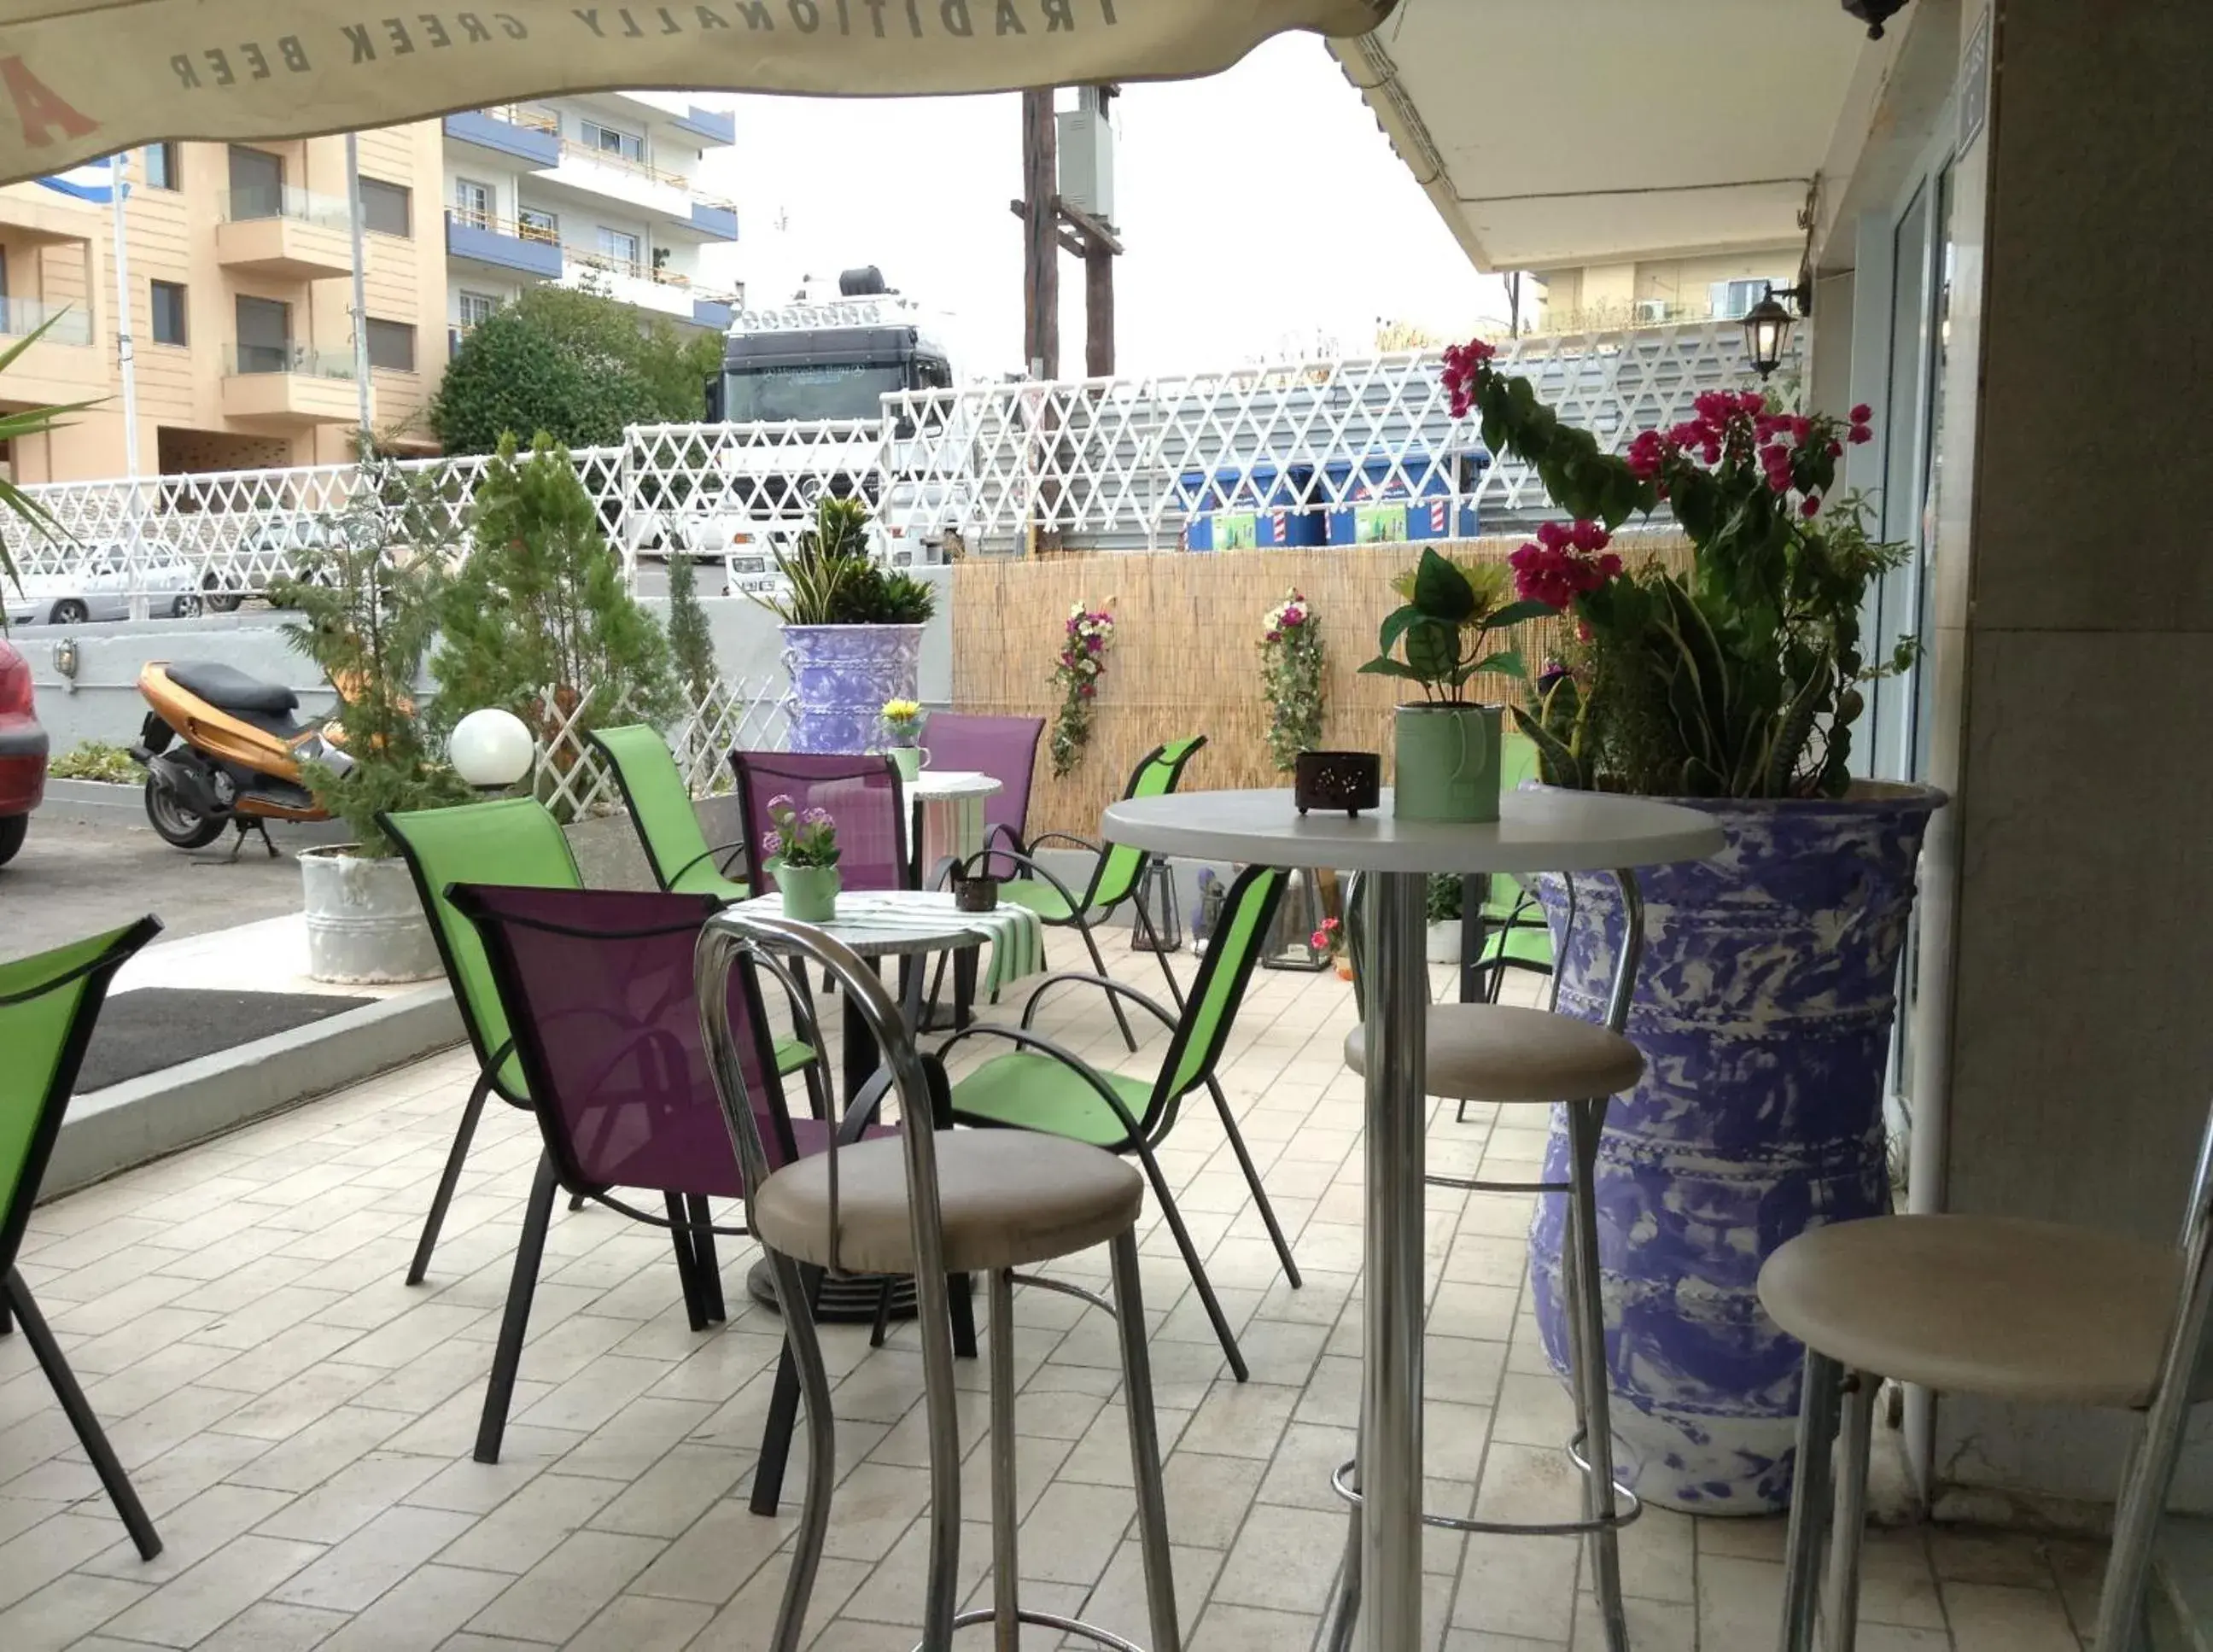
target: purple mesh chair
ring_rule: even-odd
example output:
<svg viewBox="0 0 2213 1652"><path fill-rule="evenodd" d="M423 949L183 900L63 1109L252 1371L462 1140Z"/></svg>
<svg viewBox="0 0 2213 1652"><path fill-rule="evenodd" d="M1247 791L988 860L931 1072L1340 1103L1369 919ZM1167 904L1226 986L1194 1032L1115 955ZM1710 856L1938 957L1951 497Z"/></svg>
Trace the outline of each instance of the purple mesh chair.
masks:
<svg viewBox="0 0 2213 1652"><path fill-rule="evenodd" d="M557 1189L671 1232L702 1258L716 1234L747 1235L743 1226L714 1226L705 1200L742 1198L743 1176L701 1039L692 957L705 920L722 903L703 895L454 885L446 895L479 934L543 1135L544 1150L527 1209L475 1448L477 1461L497 1461ZM756 975L748 968L731 974L729 1014L771 1161L783 1165L826 1146L830 1124L790 1114L781 1089ZM761 1454L780 1478L793 1420L771 1414ZM631 1204L616 1189L661 1194L664 1215ZM867 1135L872 1104L847 1113L847 1138ZM688 1307L697 1310L697 1265L684 1271Z"/></svg>
<svg viewBox="0 0 2213 1652"><path fill-rule="evenodd" d="M771 828L768 803L786 796L801 813L817 806L829 811L837 826L841 887L846 890L870 891L914 887L916 882L907 838L905 802L900 778L889 759L880 754L821 754L737 751L732 753L744 838L751 853ZM764 867L757 881L763 887L775 887L773 874Z"/></svg>
<svg viewBox="0 0 2213 1652"><path fill-rule="evenodd" d="M942 712L930 716L924 738L933 769L985 773L1001 782L1002 790L982 800L987 847L1004 842L1020 852L1027 844L1027 817L1037 747L1045 724L1042 718L984 716ZM1001 867L987 862L981 869L988 875L1014 877L1021 874L1010 862Z"/></svg>

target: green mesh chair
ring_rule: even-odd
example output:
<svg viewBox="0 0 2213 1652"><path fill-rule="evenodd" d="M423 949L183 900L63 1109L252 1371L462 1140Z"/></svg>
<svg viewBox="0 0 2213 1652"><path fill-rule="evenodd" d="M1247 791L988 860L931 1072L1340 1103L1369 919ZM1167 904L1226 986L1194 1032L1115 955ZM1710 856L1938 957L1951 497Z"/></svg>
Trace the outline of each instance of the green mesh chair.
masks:
<svg viewBox="0 0 2213 1652"><path fill-rule="evenodd" d="M39 1191L104 998L116 971L162 928L158 919L149 916L133 924L0 966L0 1304L5 1304L0 1331L18 1323L143 1559L159 1556L162 1545L15 1263Z"/></svg>
<svg viewBox="0 0 2213 1652"><path fill-rule="evenodd" d="M488 1095L527 1111L533 1105L488 961L475 927L452 905L445 892L458 883L581 890L584 884L564 834L552 815L533 798L523 797L380 816L380 823L404 855L432 931L462 1021L479 1066L406 1277L410 1285L423 1283ZM693 1276L692 1252L679 1243L675 1248L696 1329L723 1315L716 1281ZM816 1082L813 1049L789 1040L777 1048L779 1070L808 1070L810 1086Z"/></svg>
<svg viewBox="0 0 2213 1652"><path fill-rule="evenodd" d="M1102 918L1137 894L1150 855L1131 846L1092 841L1072 833L1049 831L1022 844L997 844L978 856L991 865L1010 861L1027 875L1001 881L1000 896L1030 908L1047 925L1074 929L1083 941L1096 974L1104 977L1106 969L1093 931L1094 917ZM1166 742L1148 753L1137 765L1124 794L1125 799L1166 795L1174 790L1186 765L1208 741L1202 735ZM1075 846L1095 856L1089 884L1079 893L1034 859L1037 848L1056 841ZM1134 899L1134 918L1147 932L1174 1001L1180 1010L1185 1001L1143 900ZM1134 1052L1137 1044L1119 999L1111 1005L1127 1047Z"/></svg>
<svg viewBox="0 0 2213 1652"><path fill-rule="evenodd" d="M1016 1045L1015 1051L995 1057L952 1086L952 1118L970 1126L1021 1128L1062 1136L1139 1159L1237 1381L1246 1381L1248 1370L1154 1152L1173 1129L1185 1099L1201 1088L1208 1091L1292 1287L1301 1285L1300 1274L1216 1073L1248 982L1260 956L1287 875L1279 869L1251 867L1239 875L1227 895L1222 924L1202 962L1180 1017L1123 983L1099 975L1070 972L1050 976L1031 992L1019 1027L975 1023L941 1046L939 1056L971 1036L997 1038ZM1082 983L1136 1003L1171 1032L1168 1047L1158 1072L1149 1079L1097 1069L1032 1028L1038 1003L1049 991L1065 983Z"/></svg>
<svg viewBox="0 0 2213 1652"><path fill-rule="evenodd" d="M609 763L659 887L665 892L714 895L727 900L743 900L751 895L749 886L724 875L724 857L743 849L743 843L709 845L686 785L662 736L649 725L637 724L592 731L586 739Z"/></svg>

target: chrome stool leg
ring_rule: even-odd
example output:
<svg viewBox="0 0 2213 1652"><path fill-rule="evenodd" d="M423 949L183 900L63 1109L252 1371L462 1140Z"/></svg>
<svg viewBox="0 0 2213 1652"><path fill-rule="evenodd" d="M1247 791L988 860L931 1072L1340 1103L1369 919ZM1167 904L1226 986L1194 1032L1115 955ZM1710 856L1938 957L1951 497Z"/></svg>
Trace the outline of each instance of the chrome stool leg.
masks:
<svg viewBox="0 0 2213 1652"><path fill-rule="evenodd" d="M1567 1235L1573 1253L1570 1264L1576 1282L1570 1320L1572 1359L1583 1452L1585 1517L1588 1525L1594 1592L1601 1612L1608 1652L1627 1652L1628 1637L1619 1569L1608 1377L1605 1350L1602 1279L1596 1230L1595 1164L1606 1100L1567 1103L1572 1163Z"/></svg>
<svg viewBox="0 0 2213 1652"><path fill-rule="evenodd" d="M1576 1425L1565 1449L1585 1483L1582 1519L1534 1522L1477 1520L1424 1513L1423 1524L1442 1529L1501 1535L1588 1537L1591 1545L1594 1590L1604 1620L1607 1652L1628 1652L1626 1615L1619 1575L1618 1532L1643 1513L1639 1497L1613 1476L1600 1262L1596 1239L1594 1177L1597 1147L1608 1097L1560 1104L1568 1109L1572 1161L1569 1182L1509 1182L1429 1174L1426 1183L1465 1190L1561 1193L1569 1198L1567 1239L1563 1253L1561 1284L1570 1342L1570 1391ZM1332 1489L1353 1507L1347 1551L1313 1644L1314 1652L1351 1652L1362 1598L1357 1457L1332 1475Z"/></svg>
<svg viewBox="0 0 2213 1652"><path fill-rule="evenodd" d="M1812 1652L1820 1582L1822 1543L1832 1514L1832 1448L1838 1434L1842 1370L1837 1361L1808 1349L1804 1366L1801 1412L1796 1436L1795 1473L1786 1543L1783 1620L1780 1643L1784 1652Z"/></svg>
<svg viewBox="0 0 2213 1652"><path fill-rule="evenodd" d="M1873 1410L1881 1381L1869 1373L1850 1372L1845 1376L1839 1441L1837 1449L1834 1528L1831 1535L1823 1613L1826 1620L1826 1652L1855 1652L1858 1597L1872 1434Z"/></svg>
<svg viewBox="0 0 2213 1652"><path fill-rule="evenodd" d="M834 1421L826 1367L798 1263L764 1247L802 1387L808 1444L806 1483L784 1597L768 1652L798 1652L805 1641L806 1615L825 1545L834 1482Z"/></svg>
<svg viewBox="0 0 2213 1652"><path fill-rule="evenodd" d="M1002 1270L991 1273L989 1288L991 1412L990 1437L993 1541L993 1604L954 1617L953 1629L992 1625L994 1652L1019 1652L1023 1625L1047 1628L1086 1639L1113 1652L1148 1652L1148 1649L1109 1631L1066 1616L1021 1608L1019 1597L1018 1513L1012 1319L1013 1287L1017 1283L1072 1296L1110 1314L1117 1321L1135 1485L1141 1556L1154 1652L1181 1652L1135 1232L1128 1229L1109 1242L1114 1295L1112 1302L1067 1282ZM925 1641L915 1652L941 1652Z"/></svg>

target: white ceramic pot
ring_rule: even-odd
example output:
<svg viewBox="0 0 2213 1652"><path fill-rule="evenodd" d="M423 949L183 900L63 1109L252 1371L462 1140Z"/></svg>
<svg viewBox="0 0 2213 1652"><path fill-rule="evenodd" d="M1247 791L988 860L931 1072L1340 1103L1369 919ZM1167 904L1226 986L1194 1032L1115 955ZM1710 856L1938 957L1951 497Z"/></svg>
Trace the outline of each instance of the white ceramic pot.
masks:
<svg viewBox="0 0 2213 1652"><path fill-rule="evenodd" d="M340 984L386 984L436 978L443 968L430 924L423 911L406 863L400 857L366 858L356 856L352 844L306 849L296 856L302 870L310 978Z"/></svg>
<svg viewBox="0 0 2213 1652"><path fill-rule="evenodd" d="M1462 919L1449 919L1429 924L1427 928L1426 960L1432 965L1456 965L1460 961L1462 942Z"/></svg>

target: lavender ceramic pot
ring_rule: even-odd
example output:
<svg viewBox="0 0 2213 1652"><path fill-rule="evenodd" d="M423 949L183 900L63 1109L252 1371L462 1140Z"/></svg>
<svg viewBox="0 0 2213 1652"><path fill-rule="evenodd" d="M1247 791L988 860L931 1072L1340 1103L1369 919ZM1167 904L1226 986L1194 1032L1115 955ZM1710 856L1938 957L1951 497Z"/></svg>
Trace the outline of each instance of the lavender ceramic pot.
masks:
<svg viewBox="0 0 2213 1652"><path fill-rule="evenodd" d="M790 728L790 750L802 753L864 753L881 746L881 708L891 698L918 698L922 625L786 625L782 628L786 646L783 659L791 686L786 705Z"/></svg>
<svg viewBox="0 0 2213 1652"><path fill-rule="evenodd" d="M1643 1081L1611 1106L1596 1167L1606 1350L1619 1470L1643 1498L1704 1514L1769 1514L1789 1503L1801 1350L1759 1311L1754 1286L1762 1262L1783 1242L1810 1226L1879 1214L1887 1204L1881 1093L1895 1009L1895 984L1924 825L1944 796L1932 789L1862 783L1844 800L1765 802L1685 799L1723 826L1728 847L1714 860L1645 869L1646 949L1626 1028L1648 1058ZM1566 883L1551 875L1539 881L1561 966L1560 1009L1600 1021L1625 918L1610 877L1578 877L1576 925L1563 943ZM1559 1286L1565 1199L1545 1195L1532 1226L1531 1265L1540 1332L1554 1369L1565 1372L1568 1339ZM1566 1177L1565 1124L1556 1117L1545 1160L1548 1180Z"/></svg>

